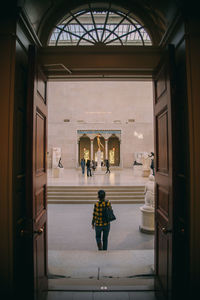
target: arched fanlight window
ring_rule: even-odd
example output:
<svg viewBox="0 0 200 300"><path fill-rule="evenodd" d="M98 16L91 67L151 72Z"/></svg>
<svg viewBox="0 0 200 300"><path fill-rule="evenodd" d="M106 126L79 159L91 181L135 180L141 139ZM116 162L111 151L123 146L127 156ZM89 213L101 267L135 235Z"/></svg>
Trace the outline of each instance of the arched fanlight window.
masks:
<svg viewBox="0 0 200 300"><path fill-rule="evenodd" d="M130 12L126 13L117 10L92 8L89 5L88 8L75 13L70 12L70 15L57 25L55 27L49 40L49 46L57 46L99 45L141 45L145 46L152 45L151 39L143 25L140 24L130 16Z"/></svg>

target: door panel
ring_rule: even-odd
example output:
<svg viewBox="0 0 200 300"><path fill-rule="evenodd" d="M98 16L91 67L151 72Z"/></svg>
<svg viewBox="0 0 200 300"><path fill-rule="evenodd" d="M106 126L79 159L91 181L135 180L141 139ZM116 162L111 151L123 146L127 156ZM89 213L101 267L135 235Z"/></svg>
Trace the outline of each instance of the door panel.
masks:
<svg viewBox="0 0 200 300"><path fill-rule="evenodd" d="M36 155L35 159L36 163L36 174L44 172L45 168L45 135L46 119L44 115L38 111L36 111L36 136L35 134L36 140Z"/></svg>
<svg viewBox="0 0 200 300"><path fill-rule="evenodd" d="M168 173L168 150L167 152L168 146L168 113L166 110L160 114L156 117L157 123L157 140L158 144L157 159L157 169L159 173Z"/></svg>
<svg viewBox="0 0 200 300"><path fill-rule="evenodd" d="M173 69L174 63L174 48L170 45L168 51L157 69L154 84L154 113L155 135L155 168L156 192L155 215L156 230L155 239L155 243L156 255L155 259L156 281L156 289L161 290L164 299L170 299L172 287L172 271L173 249L173 192L174 188L173 167L173 134L172 130L173 126L173 122L172 113L174 97L173 89L174 83L174 73Z"/></svg>
<svg viewBox="0 0 200 300"><path fill-rule="evenodd" d="M28 254L27 261L31 262L32 268L29 268L29 284L32 290L34 291L35 299L40 299L43 291L47 289L47 209L46 195L47 179L46 155L47 121L47 106L46 79L37 65L37 58L35 46L30 46L29 51L29 68L28 87L27 120L27 190L26 194L27 208L27 213L29 226L27 226L26 231L31 238L27 240L27 246L29 250Z"/></svg>

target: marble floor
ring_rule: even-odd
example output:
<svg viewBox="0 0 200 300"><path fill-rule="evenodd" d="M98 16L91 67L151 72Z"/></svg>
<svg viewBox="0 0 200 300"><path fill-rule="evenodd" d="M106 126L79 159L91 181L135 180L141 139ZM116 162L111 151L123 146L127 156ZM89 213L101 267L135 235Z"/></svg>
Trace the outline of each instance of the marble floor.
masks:
<svg viewBox="0 0 200 300"><path fill-rule="evenodd" d="M97 248L95 238L95 233L91 226L93 208L93 204L48 204L48 211L47 219L48 223L48 249L55 251L72 251L76 250L85 251L96 251ZM143 204L112 204L113 209L116 216L117 220L111 223L111 226L108 241L108 250L150 250L154 248L154 235L140 232L139 227L141 220L141 213L140 208Z"/></svg>
<svg viewBox="0 0 200 300"><path fill-rule="evenodd" d="M135 166L132 168L123 169L115 168L110 167L111 173L106 174L103 171L101 175L92 172L92 177L87 177L86 172L83 176L81 169L59 169L59 177L54 177L55 174L52 169L48 169L48 185L51 186L107 186L111 185L115 186L115 185L119 186L144 185L148 181L148 177L142 177L142 171L141 166Z"/></svg>
<svg viewBox="0 0 200 300"><path fill-rule="evenodd" d="M81 251L77 250L69 251L56 251L50 250L48 253L48 258L49 274L57 274L62 276L65 278L78 279L82 279L86 278L91 279L97 279L99 280L111 278L133 278L141 276L153 275L154 250L122 250L94 251Z"/></svg>
<svg viewBox="0 0 200 300"><path fill-rule="evenodd" d="M73 286L84 279L90 280L82 285L91 285L94 280L97 280L96 284L100 284L103 279L108 286L113 285L113 282L109 284L107 279L126 278L145 275L153 275L154 253L154 235L145 234L140 232L139 229L141 215L140 208L141 204L113 204L113 209L118 219L111 224L111 229L109 234L108 249L106 253L97 251L95 237L95 233L91 226L91 220L93 208L93 204L58 204L48 204L48 264L49 274L59 276L65 275L64 282L57 279L50 279L49 286L55 290L68 290L70 284ZM126 284L119 281L118 284L122 285ZM144 289L140 282L140 289ZM71 280L76 280L72 284Z"/></svg>
<svg viewBox="0 0 200 300"><path fill-rule="evenodd" d="M93 209L93 204L48 204L48 235L49 257L49 270L50 274L65 275L64 282L60 281L60 288L58 283L59 279L50 279L49 286L53 289L48 291L47 300L79 299L96 300L100 299L121 300L144 300L155 300L155 295L151 285L150 289L146 286L140 284L132 290L124 291L124 286L128 285L130 286L129 282L122 282L127 279L127 275L141 274L144 273L148 274L152 272L152 266L154 262L153 252L154 244L154 236L142 233L139 230L141 214L140 209L141 204L113 204L113 208L117 216L117 222L113 222L109 237L109 250L106 256L110 259L102 262L103 258L99 256L99 251L97 251L94 232L91 227L91 217ZM75 169L61 170L59 177L54 177L52 170L48 170L48 186L118 186L145 185L148 180L148 178L142 176L142 170L138 168L123 169L111 168L111 173L99 175L93 173L91 178L82 174L80 169ZM96 269L102 271L102 278L109 287L118 278L112 278L112 282L109 285L109 279L103 277L109 275L121 277L119 282L114 283L115 287L113 291L95 291L94 287L86 291L83 285L83 291L78 291L79 288L74 289L74 283L69 280L80 280L76 277L90 281L85 283L85 286L92 284L92 280L96 281L100 284L101 280L88 278L88 275L92 276L97 274ZM115 292L116 286L122 286L121 290ZM128 267L123 269L123 258ZM122 257L120 266L118 256ZM69 270L73 276L68 279L69 274ZM97 267L94 272L93 267ZM68 287L72 285L72 290Z"/></svg>
<svg viewBox="0 0 200 300"><path fill-rule="evenodd" d="M104 292L106 291L100 292L66 292L50 291L52 292L48 292L48 294L46 298L46 300L156 300L155 294L154 291L144 291L128 292L124 291L118 292Z"/></svg>

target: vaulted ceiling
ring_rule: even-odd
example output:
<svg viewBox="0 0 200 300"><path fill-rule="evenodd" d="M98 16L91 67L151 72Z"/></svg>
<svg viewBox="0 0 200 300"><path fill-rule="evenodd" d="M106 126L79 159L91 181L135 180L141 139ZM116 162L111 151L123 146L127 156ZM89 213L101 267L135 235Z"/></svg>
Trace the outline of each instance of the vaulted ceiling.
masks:
<svg viewBox="0 0 200 300"><path fill-rule="evenodd" d="M170 0L166 1L154 0L116 0L112 1L104 0L95 1L75 0L19 0L18 4L24 11L28 17L43 45L46 45L50 34L54 26L70 11L75 12L83 8L85 4L90 2L101 7L108 7L110 3L112 3L112 7L126 11L130 11L135 18L148 29L152 38L154 45L159 45L160 42L171 21L176 15L182 1L176 1Z"/></svg>

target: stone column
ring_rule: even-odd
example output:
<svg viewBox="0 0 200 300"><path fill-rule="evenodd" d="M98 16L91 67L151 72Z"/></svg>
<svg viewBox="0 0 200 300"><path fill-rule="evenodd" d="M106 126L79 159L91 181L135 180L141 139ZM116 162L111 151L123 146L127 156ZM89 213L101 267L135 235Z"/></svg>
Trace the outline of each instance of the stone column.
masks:
<svg viewBox="0 0 200 300"><path fill-rule="evenodd" d="M119 165L122 169L123 167L123 163L122 158L123 160L122 156L123 157L122 153L121 140L119 140L119 144L120 158L120 164Z"/></svg>
<svg viewBox="0 0 200 300"><path fill-rule="evenodd" d="M76 154L76 166L78 169L79 165L79 140L77 140Z"/></svg>
<svg viewBox="0 0 200 300"><path fill-rule="evenodd" d="M108 159L108 139L105 139L105 159Z"/></svg>
<svg viewBox="0 0 200 300"><path fill-rule="evenodd" d="M91 162L93 159L93 141L95 140L91 139Z"/></svg>

